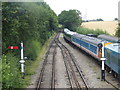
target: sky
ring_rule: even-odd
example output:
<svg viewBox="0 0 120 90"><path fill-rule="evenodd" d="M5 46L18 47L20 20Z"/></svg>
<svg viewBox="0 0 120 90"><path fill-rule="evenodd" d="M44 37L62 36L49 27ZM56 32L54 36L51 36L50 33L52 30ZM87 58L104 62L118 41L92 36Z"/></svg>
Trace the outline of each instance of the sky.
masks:
<svg viewBox="0 0 120 90"><path fill-rule="evenodd" d="M59 15L61 12L62 11L64 10L75 9L79 10L82 14L81 14L83 19L86 20L91 20L101 18L105 21L111 21L115 19L113 18L118 18L118 3L120 0L44 0L48 5L49 3L49 5L56 14Z"/></svg>

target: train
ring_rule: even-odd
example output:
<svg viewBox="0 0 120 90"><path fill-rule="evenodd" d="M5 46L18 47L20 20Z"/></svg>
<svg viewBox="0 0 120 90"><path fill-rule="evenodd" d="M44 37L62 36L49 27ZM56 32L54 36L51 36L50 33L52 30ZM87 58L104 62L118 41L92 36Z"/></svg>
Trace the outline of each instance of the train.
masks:
<svg viewBox="0 0 120 90"><path fill-rule="evenodd" d="M64 39L68 41L78 47L83 50L87 53L91 55L92 57L96 58L97 62L101 62L102 54L102 42L104 42L104 54L106 59L105 63L106 71L107 69L110 73L112 70L113 75L119 79L120 81L120 45L117 41L117 43L112 43L111 41L105 40L99 38L93 37L91 37L87 35L79 34L75 32L70 31L69 29L65 28L63 32L63 35Z"/></svg>

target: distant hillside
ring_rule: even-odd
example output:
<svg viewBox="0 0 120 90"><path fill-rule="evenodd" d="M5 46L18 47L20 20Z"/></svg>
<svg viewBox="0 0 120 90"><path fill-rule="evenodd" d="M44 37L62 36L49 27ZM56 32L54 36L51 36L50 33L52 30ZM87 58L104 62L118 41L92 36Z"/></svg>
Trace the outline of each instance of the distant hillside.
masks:
<svg viewBox="0 0 120 90"><path fill-rule="evenodd" d="M95 29L93 30L97 29L101 29L106 31L112 35L114 35L117 27L118 26L118 22L116 21L96 21L94 22L84 22L82 23L82 27L88 28L91 29Z"/></svg>

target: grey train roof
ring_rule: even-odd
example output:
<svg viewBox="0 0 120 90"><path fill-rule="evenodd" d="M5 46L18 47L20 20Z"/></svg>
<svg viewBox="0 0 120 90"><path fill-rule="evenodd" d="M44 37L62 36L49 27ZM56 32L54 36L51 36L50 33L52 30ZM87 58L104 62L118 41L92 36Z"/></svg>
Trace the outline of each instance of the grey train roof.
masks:
<svg viewBox="0 0 120 90"><path fill-rule="evenodd" d="M100 43L102 43L102 40L92 37L86 36L87 35L78 34L74 34L73 37L75 37L79 39L82 39L83 40L91 43L97 45Z"/></svg>
<svg viewBox="0 0 120 90"><path fill-rule="evenodd" d="M76 37L80 39L84 37L86 37L86 35L80 34L76 33L78 34L74 34L73 37Z"/></svg>
<svg viewBox="0 0 120 90"><path fill-rule="evenodd" d="M120 37L116 37L103 34L102 34L97 37L99 38L106 39L107 40L116 42L120 42Z"/></svg>

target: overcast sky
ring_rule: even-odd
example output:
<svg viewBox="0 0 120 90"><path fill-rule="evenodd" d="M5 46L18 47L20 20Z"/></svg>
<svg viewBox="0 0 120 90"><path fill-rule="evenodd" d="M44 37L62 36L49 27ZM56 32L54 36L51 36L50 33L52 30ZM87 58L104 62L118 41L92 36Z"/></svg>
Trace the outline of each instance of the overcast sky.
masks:
<svg viewBox="0 0 120 90"><path fill-rule="evenodd" d="M110 21L115 19L114 18L118 17L118 3L120 0L43 0L47 2L47 5L48 3L50 7L54 10L57 15L61 13L61 11L66 10L72 9L76 9L80 11L82 14L83 19L91 20L94 19L101 18L106 21Z"/></svg>

